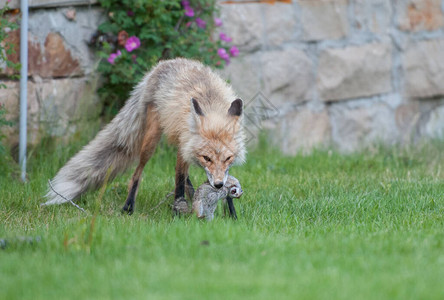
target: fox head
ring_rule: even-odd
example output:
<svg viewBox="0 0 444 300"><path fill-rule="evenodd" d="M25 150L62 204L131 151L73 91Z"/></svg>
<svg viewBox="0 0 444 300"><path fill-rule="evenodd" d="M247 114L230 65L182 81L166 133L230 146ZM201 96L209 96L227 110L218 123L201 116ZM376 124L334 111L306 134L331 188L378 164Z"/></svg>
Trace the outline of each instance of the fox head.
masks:
<svg viewBox="0 0 444 300"><path fill-rule="evenodd" d="M243 162L245 158L245 154L244 135L242 127L242 119L243 103L241 99L237 99L232 102L228 109L221 106L212 111L204 111L197 100L191 99L191 114L190 125L192 136L187 145L187 151L192 162L204 168L210 184L214 187L219 189L224 186L227 180L229 169L233 164L238 164Z"/></svg>

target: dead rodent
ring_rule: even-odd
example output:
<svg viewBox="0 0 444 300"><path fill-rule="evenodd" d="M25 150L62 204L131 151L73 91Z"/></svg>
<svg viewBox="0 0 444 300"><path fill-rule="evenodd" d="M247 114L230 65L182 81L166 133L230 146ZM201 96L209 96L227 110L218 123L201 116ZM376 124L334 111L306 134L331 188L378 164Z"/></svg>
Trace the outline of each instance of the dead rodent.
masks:
<svg viewBox="0 0 444 300"><path fill-rule="evenodd" d="M207 182L201 185L195 192L193 199L193 203L192 207L198 218L205 218L210 222L214 217L214 213L217 207L218 201L223 198L224 199L228 196L232 198L239 198L243 193L241 186L239 182L234 176L229 176L225 184L221 189L217 189L212 186Z"/></svg>

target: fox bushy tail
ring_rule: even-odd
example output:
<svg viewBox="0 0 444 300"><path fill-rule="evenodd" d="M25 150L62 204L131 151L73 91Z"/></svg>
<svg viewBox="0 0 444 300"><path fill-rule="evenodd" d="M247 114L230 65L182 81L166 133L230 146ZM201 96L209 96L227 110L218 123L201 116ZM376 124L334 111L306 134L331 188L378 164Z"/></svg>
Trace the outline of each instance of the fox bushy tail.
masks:
<svg viewBox="0 0 444 300"><path fill-rule="evenodd" d="M146 114L146 104L143 100L144 96L144 83L148 80L147 76L134 90L130 97L124 106L111 122L103 129L99 132L95 138L62 167L51 182L53 188L49 187L46 196L47 201L41 205L61 204L76 198L90 188L96 188L102 185L109 171L109 179L114 178L117 174L122 172L131 165L134 160L139 157L139 150L144 131Z"/></svg>

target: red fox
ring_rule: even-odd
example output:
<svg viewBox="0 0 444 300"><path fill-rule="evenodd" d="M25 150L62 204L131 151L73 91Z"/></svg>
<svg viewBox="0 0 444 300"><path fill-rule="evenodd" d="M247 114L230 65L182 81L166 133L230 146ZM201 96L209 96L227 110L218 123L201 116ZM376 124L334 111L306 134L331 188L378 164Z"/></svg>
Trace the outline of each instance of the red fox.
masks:
<svg viewBox="0 0 444 300"><path fill-rule="evenodd" d="M47 202L42 205L65 203L77 197L91 188L96 188L102 185L108 173L110 180L129 167L133 161L138 160L138 165L130 181L128 195L122 211L133 214L139 184L144 167L153 154L162 134L165 134L169 142L178 147L175 180L175 211L180 212L186 209L185 190L194 192L188 173L190 164L196 164L205 170L209 183L216 189L222 188L226 182L231 165L244 162L246 154L243 126L243 103L225 81L209 68L197 61L179 58L160 62L149 72L135 88L124 106L111 122L97 134L94 139L63 166L52 181L52 187L46 194Z"/></svg>

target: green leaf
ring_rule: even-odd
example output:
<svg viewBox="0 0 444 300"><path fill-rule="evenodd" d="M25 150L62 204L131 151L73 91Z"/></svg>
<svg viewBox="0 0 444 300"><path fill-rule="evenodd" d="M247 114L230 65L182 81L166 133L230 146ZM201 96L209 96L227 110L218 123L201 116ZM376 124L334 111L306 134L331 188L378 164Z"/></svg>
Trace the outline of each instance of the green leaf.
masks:
<svg viewBox="0 0 444 300"><path fill-rule="evenodd" d="M196 16L192 18L185 17L183 8L179 0L100 0L101 6L110 13L111 17L99 26L100 31L114 35L116 42L112 45L104 43L102 49L97 50L97 56L103 59L98 68L104 78L103 85L99 93L105 105L115 105L119 107L123 105L131 89L135 86L145 73L149 71L159 60L177 57L195 58L213 67L219 67L215 64L221 59L217 56L217 49L222 46L219 40L212 41L212 19L216 12L216 0L192 0L190 4L195 10ZM124 29L129 35L138 37L141 42L141 47L130 53L126 52L121 45L117 45L117 34ZM117 49L121 49L123 55L116 59L113 66L106 59ZM197 16L208 22L206 30L198 28L194 22ZM186 27L186 22L193 22L190 27Z"/></svg>

